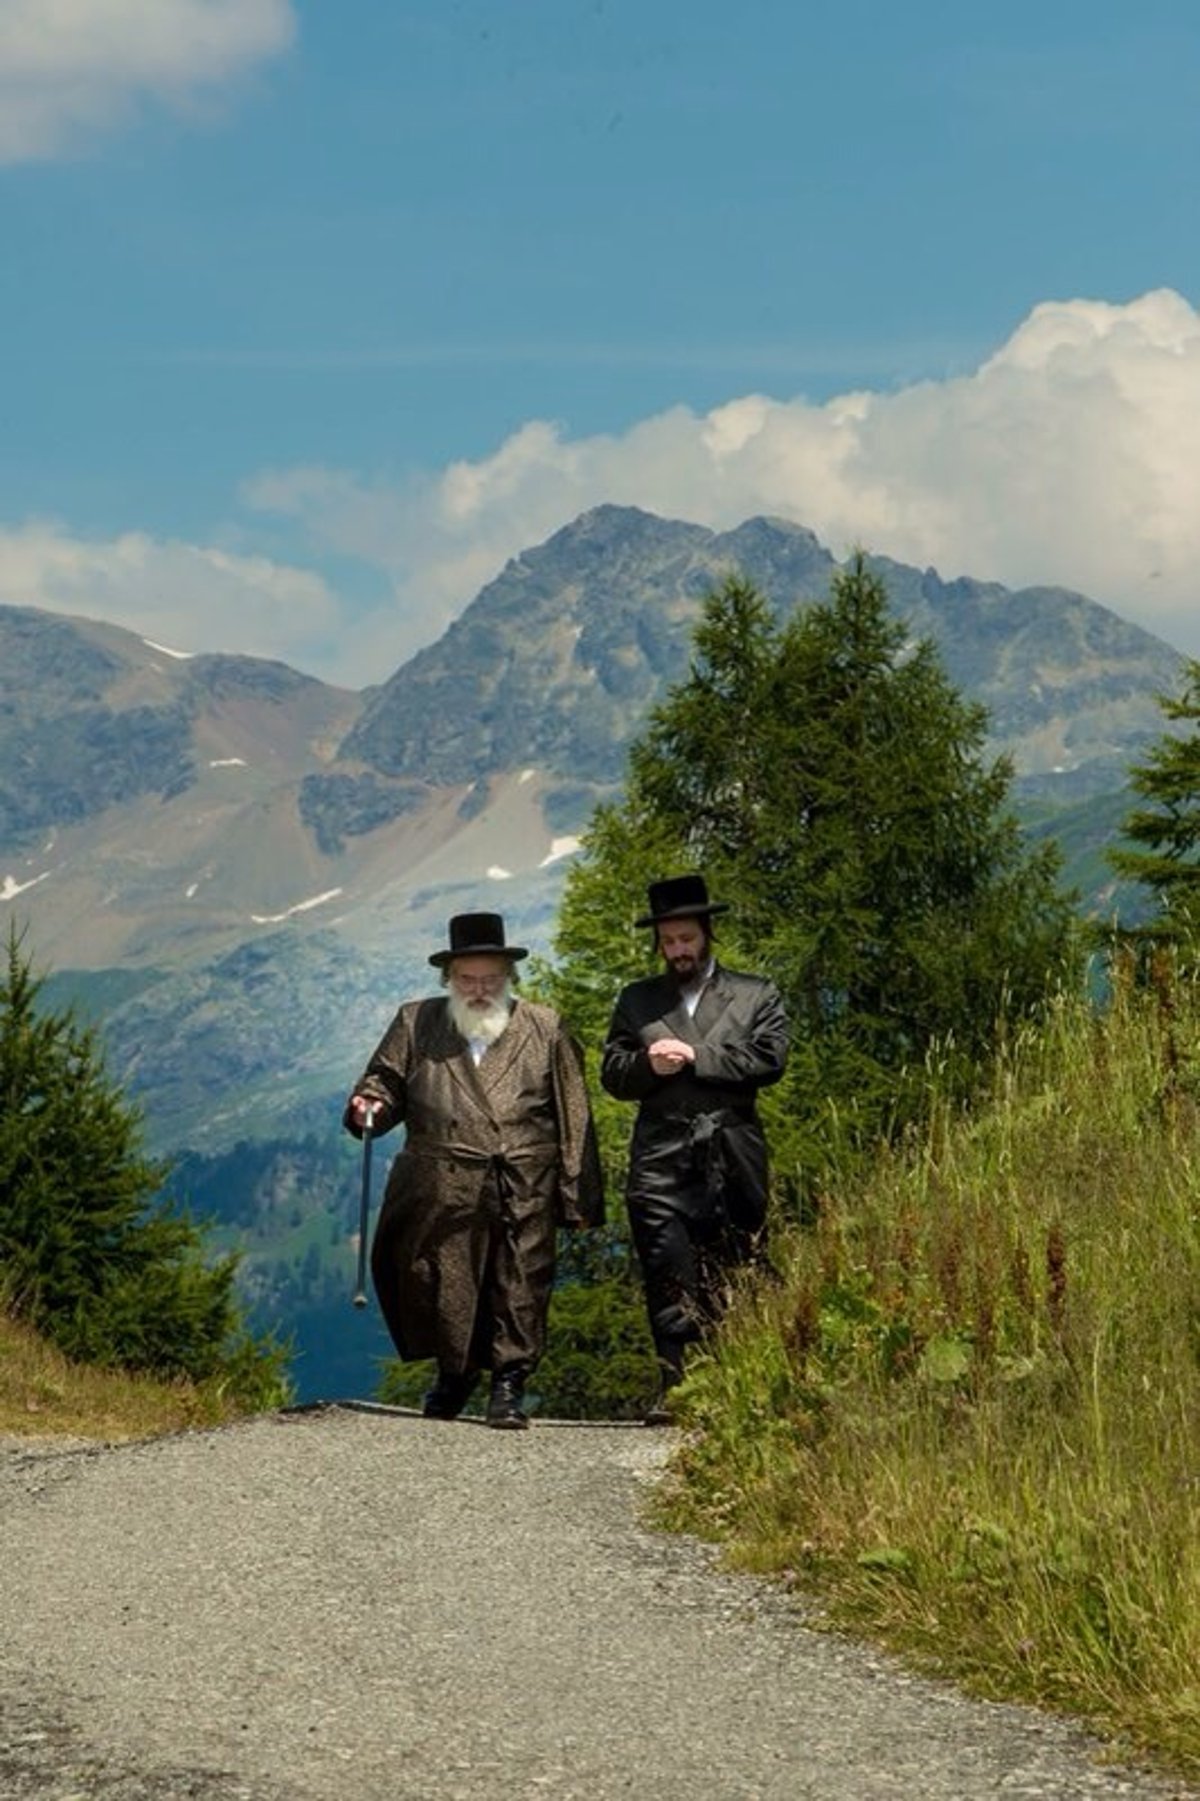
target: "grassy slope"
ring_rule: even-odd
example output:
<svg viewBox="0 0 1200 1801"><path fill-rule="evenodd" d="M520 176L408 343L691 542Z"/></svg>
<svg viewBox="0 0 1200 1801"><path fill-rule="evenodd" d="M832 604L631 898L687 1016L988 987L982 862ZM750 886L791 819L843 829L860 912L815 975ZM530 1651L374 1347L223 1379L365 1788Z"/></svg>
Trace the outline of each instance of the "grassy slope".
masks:
<svg viewBox="0 0 1200 1801"><path fill-rule="evenodd" d="M150 1378L72 1364L46 1342L24 1326L0 1313L0 1435L28 1438L82 1438L111 1442L148 1438L184 1428L218 1425L234 1417L238 1411L217 1387L200 1388L184 1383L165 1384Z"/></svg>
<svg viewBox="0 0 1200 1801"><path fill-rule="evenodd" d="M924 1142L881 1164L860 1190L827 1196L816 1227L787 1246L780 1288L746 1296L713 1353L694 1368L680 1398L686 1427L668 1517L727 1541L733 1559L823 1596L831 1623L871 1634L981 1689L1077 1711L1194 1776L1200 1773L1200 1313L1200 995L1179 984L1151 996L1120 992L1104 1020L1064 1002L1044 1033L1012 1048L990 1101L969 1117L942 1117Z"/></svg>

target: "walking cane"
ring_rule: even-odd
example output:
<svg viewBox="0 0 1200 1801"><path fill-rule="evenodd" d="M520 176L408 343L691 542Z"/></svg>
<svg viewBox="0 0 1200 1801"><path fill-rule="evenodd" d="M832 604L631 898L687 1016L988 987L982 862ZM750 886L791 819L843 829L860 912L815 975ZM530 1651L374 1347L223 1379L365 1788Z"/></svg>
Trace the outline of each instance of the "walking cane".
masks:
<svg viewBox="0 0 1200 1801"><path fill-rule="evenodd" d="M359 1223L357 1280L353 1298L353 1306L359 1309L367 1307L366 1278L367 1248L370 1200L372 1150L375 1109L371 1106L367 1111L362 1133L363 1152Z"/></svg>

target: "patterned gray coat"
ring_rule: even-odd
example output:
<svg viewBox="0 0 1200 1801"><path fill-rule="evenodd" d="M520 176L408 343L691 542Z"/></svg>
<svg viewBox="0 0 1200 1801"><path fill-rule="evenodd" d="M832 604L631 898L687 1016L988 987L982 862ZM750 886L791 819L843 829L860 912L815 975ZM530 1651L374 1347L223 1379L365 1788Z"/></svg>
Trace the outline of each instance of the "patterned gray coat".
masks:
<svg viewBox="0 0 1200 1801"><path fill-rule="evenodd" d="M556 1228L600 1224L604 1216L602 1179L580 1050L553 1009L518 999L506 1030L475 1065L466 1041L453 1025L445 996L402 1005L354 1090L380 1104L375 1135L404 1123L407 1139L391 1167L371 1255L372 1277L385 1319L402 1359L435 1358L448 1371L536 1362L544 1346L545 1318L554 1276Z"/></svg>

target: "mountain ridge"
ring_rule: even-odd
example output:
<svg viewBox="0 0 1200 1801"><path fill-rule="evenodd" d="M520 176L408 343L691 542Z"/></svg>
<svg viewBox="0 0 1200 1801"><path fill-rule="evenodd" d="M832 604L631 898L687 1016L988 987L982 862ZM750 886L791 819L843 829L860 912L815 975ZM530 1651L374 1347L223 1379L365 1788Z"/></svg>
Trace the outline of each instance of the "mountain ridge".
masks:
<svg viewBox="0 0 1200 1801"><path fill-rule="evenodd" d="M509 562L436 643L360 694L336 688L272 660L176 653L114 626L15 608L0 608L0 901L28 926L32 950L59 971L77 971L79 994L102 996L106 1039L152 1115L159 1144L207 1148L284 1127L355 1069L365 1033L381 1021L386 997L429 978L424 955L452 911L499 907L525 942L546 946L566 864L597 797L617 792L627 745L654 702L684 673L702 595L735 568L760 585L781 616L826 594L838 562L806 527L759 517L726 532L608 505L588 512ZM1017 590L874 558L897 614L938 645L952 681L994 710L989 750L1013 755L1020 791L1046 816L1120 788L1128 762L1164 729L1156 695L1176 682L1184 659L1147 633L1067 589ZM1073 812L1072 833L1086 847L1086 827Z"/></svg>
<svg viewBox="0 0 1200 1801"><path fill-rule="evenodd" d="M524 758L564 778L612 783L620 780L626 747L646 711L684 671L701 595L735 569L760 588L780 616L825 597L839 564L807 528L760 516L724 533L622 507L594 508L506 565L446 633L381 684L359 714L339 749L382 777L457 782L482 780ZM1074 792L1106 785L1127 766L1130 750L1157 735L1161 725L1155 695L1175 678L1182 659L1167 644L1083 595L1060 587L1010 589L964 576L949 581L884 557L867 557L887 585L893 610L920 636L934 639L952 680L989 708L992 748L1009 752L1026 784L1066 775ZM461 704L461 671L476 670L478 707L466 715Z"/></svg>

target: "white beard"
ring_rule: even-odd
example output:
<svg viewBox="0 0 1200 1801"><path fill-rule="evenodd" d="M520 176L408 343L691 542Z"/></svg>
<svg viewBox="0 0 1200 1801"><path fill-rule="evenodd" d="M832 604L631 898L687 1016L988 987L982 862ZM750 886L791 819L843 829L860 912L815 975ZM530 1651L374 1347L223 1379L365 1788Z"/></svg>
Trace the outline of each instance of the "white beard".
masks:
<svg viewBox="0 0 1200 1801"><path fill-rule="evenodd" d="M510 1022L510 990L507 986L500 994L489 999L486 1008L474 1008L451 987L448 991L447 1000L451 1021L465 1039L481 1039L489 1045L497 1041Z"/></svg>

